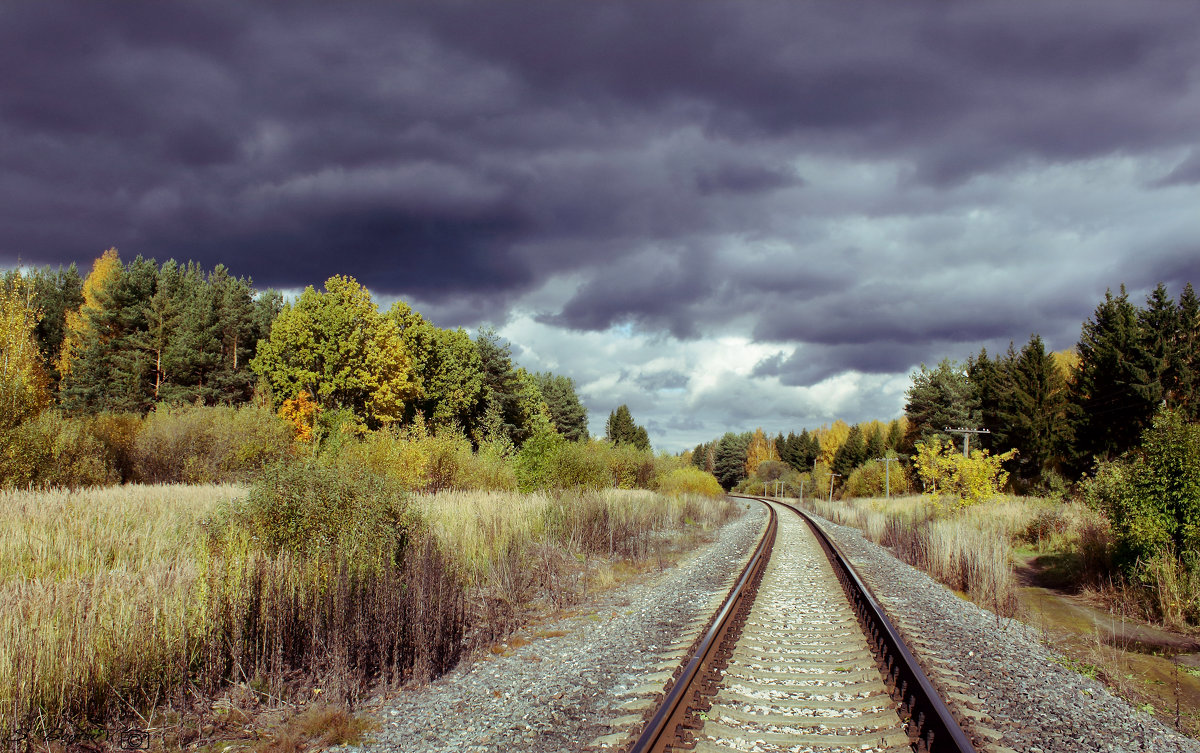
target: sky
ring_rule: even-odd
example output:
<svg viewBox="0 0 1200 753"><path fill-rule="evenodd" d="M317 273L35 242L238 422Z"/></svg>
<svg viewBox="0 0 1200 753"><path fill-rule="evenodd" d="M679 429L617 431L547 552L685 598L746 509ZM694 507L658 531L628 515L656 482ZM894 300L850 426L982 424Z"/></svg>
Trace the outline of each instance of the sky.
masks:
<svg viewBox="0 0 1200 753"><path fill-rule="evenodd" d="M1200 271L1200 3L1091 0L1080 2L451 2L415 3L6 3L0 6L0 267L79 263L83 270L110 245L123 256L221 263L263 288L297 290L336 274L354 275L384 307L401 297L442 327L495 326L524 368L572 376L598 435L609 412L624 402L659 450L678 451L732 430L784 431L901 415L911 373L921 365L1019 346L1038 332L1051 349L1069 348L1107 289L1126 285L1137 303L1160 281L1176 296Z"/></svg>

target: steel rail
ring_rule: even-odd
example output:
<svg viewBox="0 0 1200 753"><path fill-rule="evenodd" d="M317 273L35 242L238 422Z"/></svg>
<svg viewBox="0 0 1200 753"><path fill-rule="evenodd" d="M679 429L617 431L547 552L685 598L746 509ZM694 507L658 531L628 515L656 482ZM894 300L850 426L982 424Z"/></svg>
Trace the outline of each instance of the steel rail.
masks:
<svg viewBox="0 0 1200 753"><path fill-rule="evenodd" d="M711 668L712 660L735 622L734 618L747 600L752 601L751 588L765 569L775 538L777 527L777 514L772 506L763 500L755 500L762 502L769 512L767 528L734 587L730 591L716 617L702 638L691 659L675 679L661 704L638 738L629 749L629 753L647 753L664 751L685 733L683 728L693 726L689 718L697 693L703 691L695 685L703 679L703 672Z"/></svg>
<svg viewBox="0 0 1200 753"><path fill-rule="evenodd" d="M786 502L772 500L798 514L814 532L826 553L875 651L877 664L894 699L900 706L901 716L907 718L909 736L918 750L934 753L976 753L972 743L955 719L868 587L841 551L810 514Z"/></svg>

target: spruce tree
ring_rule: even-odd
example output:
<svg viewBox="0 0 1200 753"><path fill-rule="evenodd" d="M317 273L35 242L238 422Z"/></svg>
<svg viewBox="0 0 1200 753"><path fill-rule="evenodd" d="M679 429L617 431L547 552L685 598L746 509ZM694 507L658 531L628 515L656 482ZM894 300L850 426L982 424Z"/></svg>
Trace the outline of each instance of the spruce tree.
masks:
<svg viewBox="0 0 1200 753"><path fill-rule="evenodd" d="M606 438L615 445L628 444L643 450L649 449L649 443L648 434L644 428L636 424L627 405L623 404L610 414L606 424Z"/></svg>
<svg viewBox="0 0 1200 753"><path fill-rule="evenodd" d="M1035 334L1012 361L1008 369L1010 388L1002 397L999 409L1000 424L1004 427L1005 448L1014 447L1019 451L1014 461L1019 475L1028 481L1039 481L1044 472L1051 469L1061 454L1065 443L1067 427L1066 420L1067 399L1065 386L1060 371L1039 336Z"/></svg>
<svg viewBox="0 0 1200 753"><path fill-rule="evenodd" d="M866 446L860 424L856 424L851 427L846 440L839 446L832 461L832 468L834 472L846 477L865 460Z"/></svg>
<svg viewBox="0 0 1200 753"><path fill-rule="evenodd" d="M1087 471L1093 458L1113 459L1135 445L1154 412L1154 405L1147 402L1145 389L1139 389L1145 373L1137 366L1142 360L1137 310L1129 301L1123 285L1118 296L1106 290L1105 299L1083 325L1077 348L1080 360L1071 392L1071 412L1073 436L1072 461L1076 472Z"/></svg>
<svg viewBox="0 0 1200 753"><path fill-rule="evenodd" d="M745 464L751 435L747 433L741 435L728 432L719 440L714 455L714 474L718 481L727 492L745 477Z"/></svg>
<svg viewBox="0 0 1200 753"><path fill-rule="evenodd" d="M1200 301L1189 281L1185 286L1180 296L1178 306L1179 325L1173 351L1174 362L1172 368L1175 378L1172 388L1174 392L1168 396L1170 404L1177 405L1185 418L1192 421L1200 420L1200 354Z"/></svg>
<svg viewBox="0 0 1200 753"><path fill-rule="evenodd" d="M870 429L867 434L865 451L863 462L883 457L886 451L886 440L884 436L884 432L881 427L877 426Z"/></svg>
<svg viewBox="0 0 1200 753"><path fill-rule="evenodd" d="M906 443L910 446L918 442L936 439L949 440L951 436L944 432L944 428L980 428L979 402L972 390L966 371L956 362L945 359L932 370L922 364L919 373L914 376L912 385L908 391L905 409L908 422Z"/></svg>
<svg viewBox="0 0 1200 753"><path fill-rule="evenodd" d="M968 361L967 373L973 394L979 405L980 419L982 426L996 433L1002 424L999 416L1000 410L1001 393L1004 389L1006 361L999 359L993 360L989 357L986 348L981 348L979 354ZM981 434L972 438L982 449L996 446L993 441L998 435Z"/></svg>
<svg viewBox="0 0 1200 753"><path fill-rule="evenodd" d="M588 438L587 419L587 410L582 404L576 392L574 382L571 378L546 372L535 375L549 411L551 420L559 434L570 441L580 441Z"/></svg>

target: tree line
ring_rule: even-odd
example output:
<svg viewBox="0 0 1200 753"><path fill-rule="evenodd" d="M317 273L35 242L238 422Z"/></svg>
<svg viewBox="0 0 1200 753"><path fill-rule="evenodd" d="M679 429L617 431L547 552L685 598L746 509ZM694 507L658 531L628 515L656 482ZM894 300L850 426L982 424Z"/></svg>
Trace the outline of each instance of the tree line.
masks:
<svg viewBox="0 0 1200 753"><path fill-rule="evenodd" d="M832 472L847 480L859 468L900 448L905 432L903 419L889 422L871 421L849 425L839 420L811 431L804 427L798 435L794 430L771 437L760 428L752 432L728 432L719 438L699 444L687 453L693 465L714 474L725 489L730 490L749 480L799 482L801 478L813 484L827 483Z"/></svg>
<svg viewBox="0 0 1200 753"><path fill-rule="evenodd" d="M944 427L988 429L990 434L977 435L978 446L996 451L1018 450L1008 464L1014 486L1020 489L1042 489L1078 478L1138 447L1160 408L1177 412L1186 423L1200 418L1200 300L1189 282L1175 301L1160 283L1140 306L1133 303L1123 285L1117 295L1110 290L1081 329L1080 339L1073 350L1050 353L1037 333L1018 351L1011 343L1005 355L992 358L984 348L964 364L946 359L932 369L923 365L912 381L905 410L908 421L907 448L921 442L950 440Z"/></svg>
<svg viewBox="0 0 1200 753"><path fill-rule="evenodd" d="M501 437L520 448L543 416L561 436L574 442L588 438L587 413L569 376L528 372L513 362L510 346L491 330L482 330L473 338L463 330L438 328L401 300L382 313L366 289L351 277L335 275L319 290L309 285L295 301L285 301L277 290L257 290L249 278L235 276L221 264L208 271L194 263L158 262L140 256L127 263L111 248L98 258L85 278L75 266L6 272L0 292L3 357L0 362L0 404L6 406L3 430L49 406L71 415L94 415L106 412L145 413L160 404L242 405L258 394L277 408L308 401L314 407L306 414L318 434L346 424L359 432L421 421L434 429L457 430L476 442Z"/></svg>

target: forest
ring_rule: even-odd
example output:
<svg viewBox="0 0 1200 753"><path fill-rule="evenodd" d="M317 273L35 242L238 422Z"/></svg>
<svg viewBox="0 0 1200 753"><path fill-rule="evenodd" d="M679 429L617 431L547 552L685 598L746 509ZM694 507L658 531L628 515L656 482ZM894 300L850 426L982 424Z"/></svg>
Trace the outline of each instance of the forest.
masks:
<svg viewBox="0 0 1200 753"><path fill-rule="evenodd" d="M589 437L586 411L569 376L530 372L513 362L510 346L489 329L475 334L435 326L402 300L381 312L366 289L352 278L335 274L319 290L310 286L289 303L276 290L259 290L221 265L207 271L194 263L158 262L140 257L125 263L109 248L83 277L75 267L7 272L0 292L5 355L0 373L1 435L0 485L19 487L83 486L119 482L211 482L252 480L261 469L308 447L308 453L340 452L357 444L403 443L417 449L404 478L413 489L432 491L444 488L648 487L670 473L692 474L678 458L654 457L646 432L621 405L609 415L606 443Z"/></svg>

